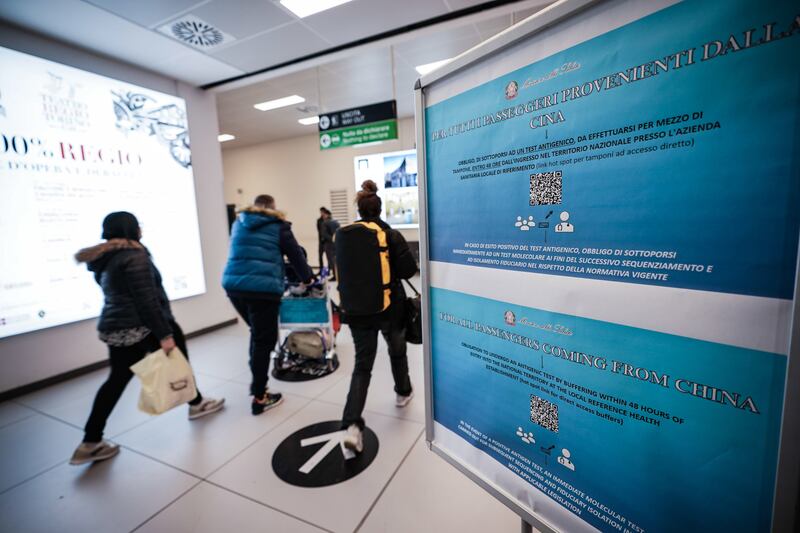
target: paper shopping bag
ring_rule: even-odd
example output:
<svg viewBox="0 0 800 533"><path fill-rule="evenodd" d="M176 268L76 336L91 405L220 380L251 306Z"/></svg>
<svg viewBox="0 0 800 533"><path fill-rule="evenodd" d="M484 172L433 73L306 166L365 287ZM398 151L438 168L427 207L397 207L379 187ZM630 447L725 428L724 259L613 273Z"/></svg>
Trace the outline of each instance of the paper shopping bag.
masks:
<svg viewBox="0 0 800 533"><path fill-rule="evenodd" d="M130 367L131 371L138 376L141 382L141 391L138 406L141 411L154 415L163 413L177 406L192 401L196 397L197 392L191 367L179 348L175 348L168 354L161 349L146 356L140 361Z"/></svg>

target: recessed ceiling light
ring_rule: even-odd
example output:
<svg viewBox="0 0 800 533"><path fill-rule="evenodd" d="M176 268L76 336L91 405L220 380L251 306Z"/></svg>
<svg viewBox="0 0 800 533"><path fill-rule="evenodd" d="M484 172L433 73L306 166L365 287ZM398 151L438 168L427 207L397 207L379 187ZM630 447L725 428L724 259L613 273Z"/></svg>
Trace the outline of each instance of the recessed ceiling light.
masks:
<svg viewBox="0 0 800 533"><path fill-rule="evenodd" d="M296 104L304 102L304 98L298 95L290 96L260 103L254 105L255 108L264 111L271 110Z"/></svg>
<svg viewBox="0 0 800 533"><path fill-rule="evenodd" d="M417 66L415 68L420 75L425 75L442 66L445 64L451 62L452 58L442 60Z"/></svg>
<svg viewBox="0 0 800 533"><path fill-rule="evenodd" d="M352 147L358 149L356 148L361 148L380 145L384 143L384 141L372 141L374 142L370 142L361 144L353 145Z"/></svg>
<svg viewBox="0 0 800 533"><path fill-rule="evenodd" d="M222 134L218 135L218 141L220 142L224 142L228 141L233 140L236 138L234 135L228 134Z"/></svg>
<svg viewBox="0 0 800 533"><path fill-rule="evenodd" d="M303 18L329 9L349 2L352 0L281 0L281 4L297 16Z"/></svg>
<svg viewBox="0 0 800 533"><path fill-rule="evenodd" d="M298 120L299 123L303 125L311 125L319 123L319 116L312 116L314 117L309 117L303 118Z"/></svg>

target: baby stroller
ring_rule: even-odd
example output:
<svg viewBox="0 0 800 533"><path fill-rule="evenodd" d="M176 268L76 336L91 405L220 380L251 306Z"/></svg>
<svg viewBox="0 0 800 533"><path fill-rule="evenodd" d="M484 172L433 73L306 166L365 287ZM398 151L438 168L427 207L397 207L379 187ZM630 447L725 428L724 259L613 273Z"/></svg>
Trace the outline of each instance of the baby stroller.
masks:
<svg viewBox="0 0 800 533"><path fill-rule="evenodd" d="M273 376L277 379L287 381L303 381L323 377L335 371L339 365L338 357L335 352L335 336L339 329L339 320L329 296L327 280L328 272L324 268L318 281L309 287L303 288L302 284L291 268L287 266L286 289L281 300L279 323L280 334L278 348L273 354Z"/></svg>

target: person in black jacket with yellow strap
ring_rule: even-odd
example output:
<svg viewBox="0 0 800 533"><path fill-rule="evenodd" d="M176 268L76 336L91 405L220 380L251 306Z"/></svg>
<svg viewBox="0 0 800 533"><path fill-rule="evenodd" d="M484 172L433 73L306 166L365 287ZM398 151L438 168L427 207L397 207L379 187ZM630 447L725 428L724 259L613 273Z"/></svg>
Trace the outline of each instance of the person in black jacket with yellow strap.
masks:
<svg viewBox="0 0 800 533"><path fill-rule="evenodd" d="M365 424L362 416L377 350L378 332L382 334L387 344L395 387L397 407L405 407L414 395L409 375L404 315L406 295L401 280L413 277L417 271L417 264L403 236L380 218L382 202L377 193L377 185L371 180L365 180L356 199L361 220L350 226L337 231L335 240L341 302L346 321L351 330L355 346L355 363L341 427L348 431L342 442L347 448L359 453L363 450L363 431ZM347 245L347 234L360 226L376 231L378 249ZM359 271L363 265L374 259L382 277L374 282L374 287L364 287L364 273ZM375 301L380 309L375 313L363 314L368 299ZM386 267L388 253L388 274Z"/></svg>
<svg viewBox="0 0 800 533"><path fill-rule="evenodd" d="M173 317L160 274L147 250L141 243L141 230L136 216L127 212L113 212L104 219L102 238L107 240L98 245L80 250L75 256L77 261L86 264L103 291L104 303L98 323L99 338L109 346L110 375L98 391L87 423L83 442L76 450L70 462L77 465L109 458L117 454L120 447L103 439L103 432L107 419L133 375L129 367L160 348L168 353L177 346L188 359L188 352L183 332ZM189 403L189 420L195 419L217 411L223 407L224 399L203 398L198 390L197 397Z"/></svg>

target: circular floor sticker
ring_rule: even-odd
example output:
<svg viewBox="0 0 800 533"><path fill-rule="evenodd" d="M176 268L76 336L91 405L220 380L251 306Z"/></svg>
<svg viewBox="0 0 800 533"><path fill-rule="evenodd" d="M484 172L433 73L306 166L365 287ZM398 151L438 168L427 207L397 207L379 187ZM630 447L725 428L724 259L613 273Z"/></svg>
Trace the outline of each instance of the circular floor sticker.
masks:
<svg viewBox="0 0 800 533"><path fill-rule="evenodd" d="M341 428L341 420L318 423L304 428L287 437L277 448L272 459L272 467L279 478L292 485L303 487L323 487L340 483L356 476L366 469L377 456L379 444L376 434L368 428L363 429L364 451L351 459L345 459L346 451L341 444L345 432Z"/></svg>

